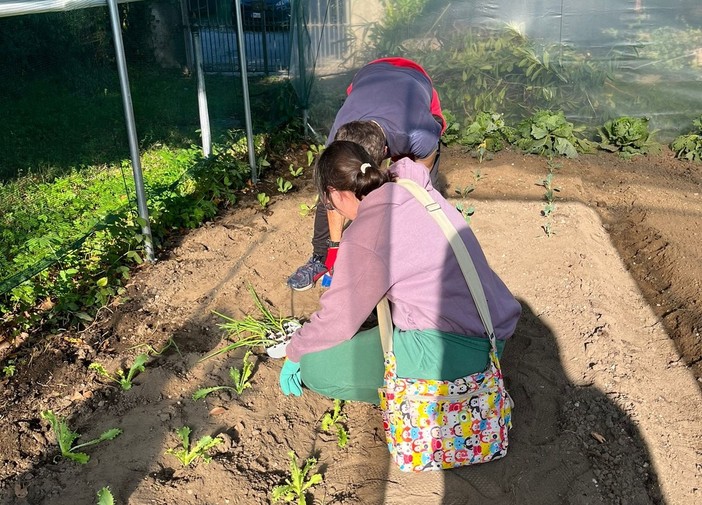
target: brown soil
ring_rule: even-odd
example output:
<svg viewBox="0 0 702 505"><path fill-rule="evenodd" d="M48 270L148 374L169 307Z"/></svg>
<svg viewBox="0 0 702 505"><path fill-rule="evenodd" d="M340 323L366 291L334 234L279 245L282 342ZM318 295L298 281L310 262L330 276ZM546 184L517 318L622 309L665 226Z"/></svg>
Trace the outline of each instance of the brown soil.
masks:
<svg viewBox="0 0 702 505"><path fill-rule="evenodd" d="M296 181L296 192L275 196L269 210L261 213L250 194L237 206L201 228L173 239L158 262L135 272L128 290L129 298L102 311L95 323L84 331L57 333L17 352L17 374L4 380L0 400L0 504L92 504L100 487L110 486L118 504L270 504L271 490L289 475L288 452L293 449L300 458L316 456L324 482L308 491L313 503L426 504L693 504L702 502L702 426L698 419L702 404L698 379L702 373L702 315L701 166L673 160L669 154L624 161L609 153L558 162L553 184L560 188L551 218L542 217L544 188L536 184L548 174L547 161L506 151L481 164L458 149L446 149L441 164L446 194L476 208L471 223L492 265L524 306L523 316L502 361L516 406L508 457L491 463L444 472L403 475L389 461L377 408L355 402L344 405L350 442L339 449L335 436L320 432L320 420L333 402L306 390L302 398L283 397L276 383L281 364L258 349L252 387L239 396L224 391L195 402L190 395L200 387L227 384L229 366L240 367L243 349L200 362L223 342L215 311L237 318L257 313L246 286L250 283L276 313L306 317L315 309L322 288L294 294L285 286L285 277L309 256L312 218L299 215L299 205L314 200L310 180ZM60 459L49 426L38 414L52 408L88 441L113 426L125 430L119 438L85 449L92 457L86 466ZM179 346L152 358L132 389L125 392L96 378L87 366L96 360L110 370L130 364L146 343L160 349L171 337ZM218 434L226 441L215 450L212 462L185 468L165 450L178 446L175 429L191 426L193 439ZM476 189L462 199L455 190L471 185Z"/></svg>

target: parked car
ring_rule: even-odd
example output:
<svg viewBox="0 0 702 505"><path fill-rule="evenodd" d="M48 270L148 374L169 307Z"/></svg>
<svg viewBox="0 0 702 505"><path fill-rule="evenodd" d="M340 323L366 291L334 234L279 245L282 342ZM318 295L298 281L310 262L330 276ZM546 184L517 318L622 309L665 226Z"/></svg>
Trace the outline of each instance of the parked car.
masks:
<svg viewBox="0 0 702 505"><path fill-rule="evenodd" d="M244 30L275 30L273 29L285 30L289 29L291 16L291 4L290 0L241 0L241 17ZM235 25L236 27L236 17L232 16ZM233 11L235 4L233 1Z"/></svg>

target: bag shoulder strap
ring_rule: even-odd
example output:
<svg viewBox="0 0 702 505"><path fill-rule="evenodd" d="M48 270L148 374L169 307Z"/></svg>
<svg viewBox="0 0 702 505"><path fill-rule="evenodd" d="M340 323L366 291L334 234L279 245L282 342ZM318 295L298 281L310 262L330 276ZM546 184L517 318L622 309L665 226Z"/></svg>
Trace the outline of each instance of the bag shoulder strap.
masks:
<svg viewBox="0 0 702 505"><path fill-rule="evenodd" d="M456 257L491 344L492 350L496 355L497 351L494 330L485 294L476 269L469 252L459 235L455 227L450 221L438 203L434 201L426 190L412 180L400 178L394 182L406 189L423 205L438 224L446 237ZM385 296L377 305L379 329L381 336L381 341L384 352L392 352L392 336L393 330L389 304Z"/></svg>

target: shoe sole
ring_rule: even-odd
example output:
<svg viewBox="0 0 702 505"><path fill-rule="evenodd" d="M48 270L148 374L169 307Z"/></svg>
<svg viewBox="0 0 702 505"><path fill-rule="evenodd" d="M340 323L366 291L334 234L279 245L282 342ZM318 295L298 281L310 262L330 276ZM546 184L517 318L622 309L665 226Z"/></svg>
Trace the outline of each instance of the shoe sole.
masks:
<svg viewBox="0 0 702 505"><path fill-rule="evenodd" d="M305 291L311 289L314 285L314 283L311 284L304 287L299 288L293 287L289 285L289 286L292 290L300 292Z"/></svg>

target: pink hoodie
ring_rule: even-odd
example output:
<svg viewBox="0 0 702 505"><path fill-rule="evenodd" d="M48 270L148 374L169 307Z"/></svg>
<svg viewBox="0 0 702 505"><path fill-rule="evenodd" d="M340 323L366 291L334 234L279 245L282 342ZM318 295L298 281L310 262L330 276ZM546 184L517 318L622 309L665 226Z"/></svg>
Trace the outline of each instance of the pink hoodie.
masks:
<svg viewBox="0 0 702 505"><path fill-rule="evenodd" d="M340 246L330 289L321 296L319 309L303 327L294 334L287 348L287 358L298 363L302 355L327 349L353 337L382 297L386 294L391 305L393 323L399 330L430 329L473 336L483 336L485 332L462 273L448 242L438 225L423 206L405 189L393 183L386 183L363 199L359 207L357 217L344 233ZM411 179L426 188L434 200L439 203L458 231L468 249L483 285L497 339L505 340L512 335L521 313L521 306L490 267L475 236L459 212L432 187L425 167L405 157L392 165L391 170L401 178Z"/></svg>

